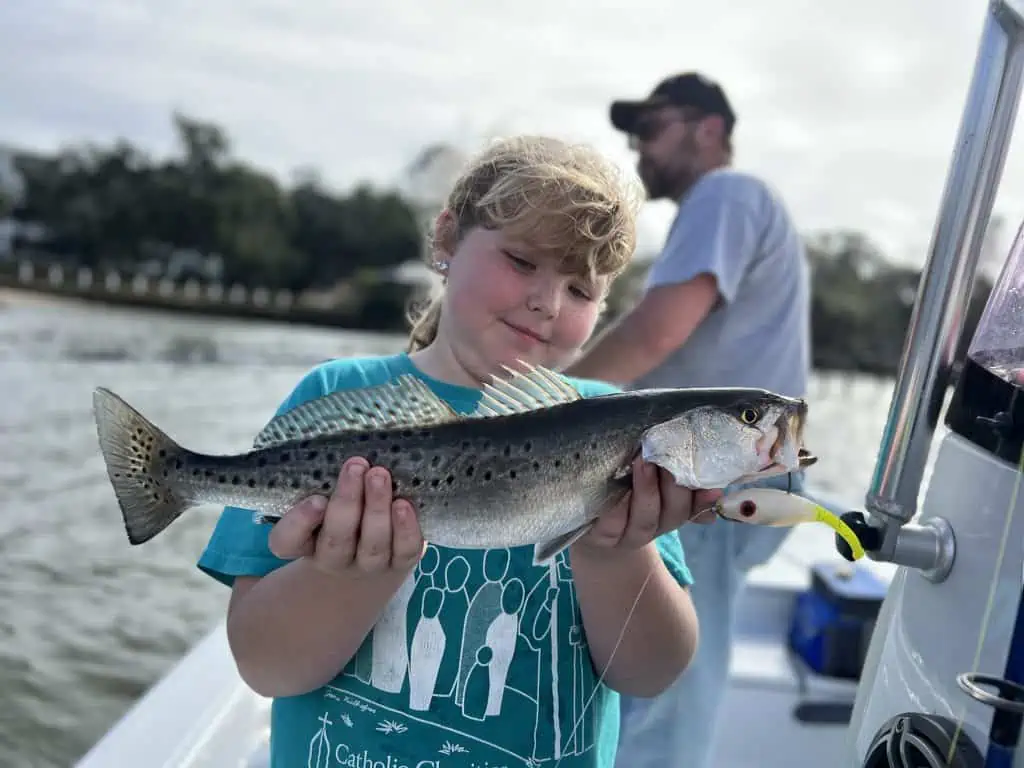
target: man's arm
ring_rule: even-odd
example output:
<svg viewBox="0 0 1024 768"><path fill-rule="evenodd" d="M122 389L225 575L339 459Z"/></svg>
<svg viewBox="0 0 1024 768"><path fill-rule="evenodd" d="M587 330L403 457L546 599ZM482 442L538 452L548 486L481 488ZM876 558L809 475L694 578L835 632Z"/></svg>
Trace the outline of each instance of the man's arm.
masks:
<svg viewBox="0 0 1024 768"><path fill-rule="evenodd" d="M567 369L568 375L600 380L625 386L648 374L688 340L692 333L719 302L731 303L756 250L759 234L751 209L734 195L728 183L719 180L705 190L699 199L691 199L684 203L671 230L663 252L652 267L646 294L634 308L609 327L584 354Z"/></svg>
<svg viewBox="0 0 1024 768"><path fill-rule="evenodd" d="M600 335L591 348L566 370L567 375L601 380L620 385L625 385L645 375L663 362L671 352L680 347L713 308L719 297L717 280L714 275L704 272L684 282L659 285L648 291L635 307L616 321Z"/></svg>

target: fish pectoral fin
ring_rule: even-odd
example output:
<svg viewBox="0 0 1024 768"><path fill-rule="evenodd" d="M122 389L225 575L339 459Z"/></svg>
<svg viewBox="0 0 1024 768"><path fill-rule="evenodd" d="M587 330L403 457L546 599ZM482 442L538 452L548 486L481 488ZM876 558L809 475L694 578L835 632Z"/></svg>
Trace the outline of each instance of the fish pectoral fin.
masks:
<svg viewBox="0 0 1024 768"><path fill-rule="evenodd" d="M546 541L539 542L535 545L534 558L534 565L546 565L557 555L591 530L596 522L594 519L577 528Z"/></svg>
<svg viewBox="0 0 1024 768"><path fill-rule="evenodd" d="M372 387L338 391L304 403L272 419L257 436L253 444L253 449L261 449L299 439L308 439L324 435L357 430L431 426L461 419L460 415L433 393L426 383L417 377L406 374L394 381Z"/></svg>
<svg viewBox="0 0 1024 768"><path fill-rule="evenodd" d="M588 521L575 529L546 541L535 544L534 565L540 565L546 563L592 529L601 515L620 501L632 487L632 474L623 477L611 479L595 493L584 501L584 514Z"/></svg>
<svg viewBox="0 0 1024 768"><path fill-rule="evenodd" d="M571 384L558 374L543 367L520 363L527 369L519 373L506 366L507 378L497 377L483 388L483 395L476 409L472 412L471 417L482 418L509 415L531 411L579 400L583 397Z"/></svg>

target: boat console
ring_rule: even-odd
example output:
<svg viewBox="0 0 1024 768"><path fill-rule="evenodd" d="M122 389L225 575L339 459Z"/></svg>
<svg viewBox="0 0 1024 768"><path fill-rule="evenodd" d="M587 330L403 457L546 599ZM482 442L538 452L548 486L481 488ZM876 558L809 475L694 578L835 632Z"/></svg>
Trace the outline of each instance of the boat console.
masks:
<svg viewBox="0 0 1024 768"><path fill-rule="evenodd" d="M945 417L946 433L941 437L929 484L922 495L923 472L947 394L980 251L1017 113L1024 67L1024 3L991 0L931 243L909 329L886 428L864 510L846 514L870 558L900 565L883 601L862 670L843 762L849 768L1008 768L1024 766L1019 742L1024 708L1024 466L1024 225L1018 234L974 332ZM841 554L849 555L844 543L837 541Z"/></svg>

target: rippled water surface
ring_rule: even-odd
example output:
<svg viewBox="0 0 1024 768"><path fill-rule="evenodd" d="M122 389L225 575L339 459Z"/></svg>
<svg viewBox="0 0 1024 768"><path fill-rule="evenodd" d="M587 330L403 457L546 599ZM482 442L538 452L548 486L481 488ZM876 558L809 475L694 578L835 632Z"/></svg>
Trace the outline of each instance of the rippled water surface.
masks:
<svg viewBox="0 0 1024 768"><path fill-rule="evenodd" d="M401 348L401 338L250 322L216 320L23 299L0 293L0 761L0 766L62 768L73 763L149 686L223 615L228 592L193 566L215 521L216 507L196 509L144 547L129 546L96 443L90 409L93 386L109 386L181 442L201 451L242 451L305 370L327 357L393 352ZM816 379L812 394L809 443L821 459L813 474L818 487L846 495L858 504L870 477L890 395L890 385L872 379ZM807 526L795 533L788 549L809 559L831 545L828 529Z"/></svg>

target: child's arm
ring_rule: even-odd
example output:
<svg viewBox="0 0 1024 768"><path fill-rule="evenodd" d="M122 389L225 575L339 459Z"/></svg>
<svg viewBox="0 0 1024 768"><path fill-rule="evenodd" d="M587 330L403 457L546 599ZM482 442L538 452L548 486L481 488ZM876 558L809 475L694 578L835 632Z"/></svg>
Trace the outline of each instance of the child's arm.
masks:
<svg viewBox="0 0 1024 768"><path fill-rule="evenodd" d="M386 605L421 556L424 544L412 508L407 501L392 501L390 473L380 467L368 472L365 459L352 459L343 467L334 496L319 511L311 504L296 506L277 524L271 535L271 547L279 557L304 556L260 578L239 576L234 583L227 619L228 640L241 676L252 689L267 697L282 697L302 694L320 687L335 677L354 655ZM322 520L320 534L313 533Z"/></svg>
<svg viewBox="0 0 1024 768"><path fill-rule="evenodd" d="M620 693L642 697L655 696L666 688L684 671L696 652L698 640L698 620L687 590L678 583L666 567L654 542L643 547L620 552L575 546L570 555L576 590L591 658L598 674L604 673L604 682Z"/></svg>
<svg viewBox="0 0 1024 768"><path fill-rule="evenodd" d="M671 476L638 459L633 466L633 492L615 508L602 515L594 529L570 548L570 561L592 662L609 686L624 694L653 697L669 686L686 668L696 652L698 640L698 620L686 587L690 576L680 561L683 577L670 571L654 538L666 531L665 546L672 545L682 554L677 539L666 541L720 492L697 493L674 485Z"/></svg>

